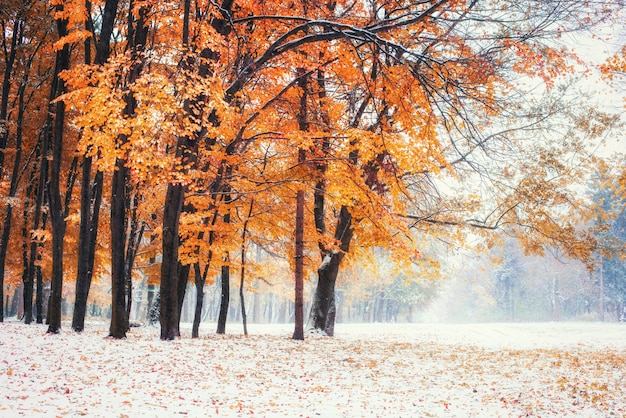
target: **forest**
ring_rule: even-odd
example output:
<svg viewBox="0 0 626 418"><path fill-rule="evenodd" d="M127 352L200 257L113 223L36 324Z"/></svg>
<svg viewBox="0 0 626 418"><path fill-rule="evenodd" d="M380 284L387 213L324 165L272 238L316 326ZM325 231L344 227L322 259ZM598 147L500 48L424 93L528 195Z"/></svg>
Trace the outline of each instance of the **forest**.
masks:
<svg viewBox="0 0 626 418"><path fill-rule="evenodd" d="M203 321L217 323L217 333L225 333L227 320L256 323L285 322L294 324L293 339L302 341L309 332L333 336L337 322L492 321L624 320L626 313L626 174L623 155L626 58L623 1L497 0L297 0L284 2L249 0L0 0L2 87L0 101L0 322L14 317L25 323L47 323L48 334L58 334L64 321L79 333L91 317L108 321L110 338L123 339L134 324L158 324L162 341L179 339L182 323L192 323L192 336L198 338Z"/></svg>

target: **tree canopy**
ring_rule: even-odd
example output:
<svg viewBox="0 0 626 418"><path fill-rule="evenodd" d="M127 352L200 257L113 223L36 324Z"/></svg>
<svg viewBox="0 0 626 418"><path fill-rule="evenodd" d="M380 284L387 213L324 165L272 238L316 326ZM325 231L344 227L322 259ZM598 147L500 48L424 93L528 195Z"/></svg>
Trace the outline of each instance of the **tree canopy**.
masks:
<svg viewBox="0 0 626 418"><path fill-rule="evenodd" d="M483 235L490 246L497 230L518 238L527 252L539 253L557 245L567 256L591 262L595 241L582 227L589 218L589 206L576 185L592 171L591 149L619 123L619 117L591 107L575 92L573 78L585 63L562 38L568 33L588 30L615 17L620 2L471 0L407 1L194 1L36 1L2 4L4 75L0 124L1 167L7 177L5 219L12 220L13 196L21 196L25 215L20 238L5 224L5 253L11 237L16 243L1 271L35 271L52 278L55 307L61 300L61 284L77 263L77 294L88 295L92 272L111 275L113 305L111 335L122 339L128 327L133 266L139 261L152 264L148 281L160 285L161 338L176 339L186 285L192 273L200 297L206 280L256 267L244 250L252 246L272 256L287 259L293 271L304 277L319 275L308 326L333 334L335 281L343 258L353 259L371 248L386 248L398 266L429 263L425 245L432 238L463 247L470 236ZM622 65L619 56L606 65L614 69ZM23 283L32 283L34 275L24 275Z"/></svg>

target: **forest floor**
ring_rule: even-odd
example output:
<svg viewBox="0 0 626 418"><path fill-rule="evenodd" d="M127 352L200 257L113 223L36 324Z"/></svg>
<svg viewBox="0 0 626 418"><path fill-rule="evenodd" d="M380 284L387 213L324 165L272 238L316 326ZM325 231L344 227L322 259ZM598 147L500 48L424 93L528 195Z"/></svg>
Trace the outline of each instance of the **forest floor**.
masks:
<svg viewBox="0 0 626 418"><path fill-rule="evenodd" d="M69 331L69 323L59 335L48 335L43 325L26 325L11 320L0 324L0 417L78 416L119 417L223 416L298 417L516 417L521 416L626 417L626 324L612 323L478 324L337 324L335 338L310 336L303 342L290 340L291 325L249 325L252 336L241 336L241 327L229 323L226 335L213 335L214 325L206 325L200 339L191 339L189 329L185 328L181 340L160 342L158 327L133 328L125 341L107 338L107 323L90 323L81 335Z"/></svg>

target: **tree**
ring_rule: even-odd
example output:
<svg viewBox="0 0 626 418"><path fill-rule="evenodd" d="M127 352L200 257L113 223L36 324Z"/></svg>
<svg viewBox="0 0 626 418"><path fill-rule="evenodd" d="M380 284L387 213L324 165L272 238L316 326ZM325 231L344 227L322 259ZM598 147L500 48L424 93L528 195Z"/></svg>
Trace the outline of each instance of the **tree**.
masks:
<svg viewBox="0 0 626 418"><path fill-rule="evenodd" d="M293 209L307 211L307 201L290 204L299 191L313 191L313 219L303 218L302 276L314 269L310 254L319 253L318 286L309 323L326 334L334 333L334 289L341 261L356 248L386 246L398 256L412 257L419 244L415 235L434 236L462 243L466 226L486 231L501 228L525 239L526 247L540 251L545 242L565 244L569 255L585 256L586 242L578 237L574 221L563 220L563 213L576 210L576 201L566 189L566 181L576 174L560 161L580 149L581 137L549 127L549 119L563 110L557 80L568 72L571 54L550 41L564 31L588 26L587 18L601 20L607 15L588 9L585 2L531 1L521 3L502 1L486 6L479 2L300 2L287 10L281 2L246 3L185 2L182 15L167 3L151 4L151 40L136 60L121 57L90 72L91 86L80 86L67 98L76 97L74 124L84 130L80 147L95 157L120 163L98 163L117 173L127 169L139 180L148 178L167 186L161 231L161 339L178 339L181 303L190 265L208 259L222 260L224 273L236 262L234 257L245 217L236 212L253 198L260 211L247 225L253 242L267 245L263 235L288 243L296 229ZM542 102L524 93L537 79L545 83L546 95ZM138 61L143 69L129 85L119 86L119 76L133 73ZM309 93L303 96L298 89L302 74L309 74ZM307 105L307 129L298 128L301 104ZM209 222L215 214L230 221ZM294 256L287 249L278 249L280 256ZM133 97L132 112L124 111L129 101ZM554 138L568 142L560 148Z"/></svg>
<svg viewBox="0 0 626 418"><path fill-rule="evenodd" d="M626 244L626 207L623 193L618 181L616 181L616 169L611 170L609 165L604 164L599 166L598 175L590 190L591 196L597 208L597 214L593 221L591 229L597 238L597 244L596 255L599 260L596 269L601 281L600 288L601 308L603 317L605 306L605 300L613 303L618 317L621 313L626 302L626 267L623 257L623 251Z"/></svg>
<svg viewBox="0 0 626 418"><path fill-rule="evenodd" d="M32 319L33 277L29 271L30 229L39 230L36 225L33 229L27 224L32 218L29 212L32 194L35 190L33 183L36 176L28 175L34 172L37 159L35 155L39 150L36 138L40 137L38 131L44 123L47 98L43 92L47 90L49 82L48 71L51 61L43 52L50 47L48 38L51 34L51 20L42 2L29 2L16 4L3 4L2 25L7 30L3 31L4 59L0 68L3 72L2 93L0 104L0 144L3 150L0 157L0 170L6 170L7 187L2 189L5 197L4 216L0 247L0 298L4 300L3 293L10 249L16 243L11 232L15 223L22 228L22 239L21 254L23 271L22 280L24 287L24 321L29 324ZM25 215L22 220L13 218L13 213L20 199L23 203ZM14 251L14 258L19 252Z"/></svg>
<svg viewBox="0 0 626 418"><path fill-rule="evenodd" d="M48 333L59 333L61 326L61 305L62 299L64 242L66 225L60 187L62 175L61 166L64 154L63 145L65 122L65 111L66 105L63 100L58 100L55 105L54 122L51 141L52 155L51 168L48 189L52 235L52 257L53 261L51 283L51 290L49 310L50 312ZM56 58L55 77L57 78L55 99L65 93L65 81L60 77L60 73L69 69L70 65L70 47L66 42L57 53ZM57 30L60 38L68 36L68 21L64 14L65 10L63 4L57 4L55 10L59 14L56 19Z"/></svg>
<svg viewBox="0 0 626 418"><path fill-rule="evenodd" d="M79 332L83 330L88 299L94 268L96 247L104 178L102 170L97 170L92 183L91 177L93 157L87 155L83 157L81 176L81 197L78 260L74 310L72 322L72 330ZM96 55L94 61L96 65L102 65L107 62L110 54L110 45L113 32L118 1L110 0L105 3L103 11L99 38L96 37L95 29L91 17L91 3L86 2L85 29L91 32L94 39L98 39L96 46ZM91 65L91 37L84 39L84 61L86 65Z"/></svg>

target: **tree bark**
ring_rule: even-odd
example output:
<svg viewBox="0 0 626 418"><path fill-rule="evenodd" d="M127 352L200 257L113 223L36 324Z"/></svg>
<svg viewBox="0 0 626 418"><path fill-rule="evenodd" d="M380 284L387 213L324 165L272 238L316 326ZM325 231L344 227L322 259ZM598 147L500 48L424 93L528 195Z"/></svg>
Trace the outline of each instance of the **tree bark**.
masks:
<svg viewBox="0 0 626 418"><path fill-rule="evenodd" d="M199 338L199 328L202 317L202 313L204 300L204 286L205 282L206 274L202 274L199 263L194 263L194 281L196 293L196 302L194 314L194 318L192 328L192 338Z"/></svg>
<svg viewBox="0 0 626 418"><path fill-rule="evenodd" d="M293 340L304 340L303 284L304 282L304 214L305 198L304 189L297 190L296 202L295 237L294 299L295 305L294 332L292 336ZM308 106L307 102L309 97L308 80L308 76L303 68L298 68L298 85L301 89L301 93L298 113L297 118L300 131L305 132L309 130L308 111ZM306 150L300 148L298 151L298 164L303 168L306 161Z"/></svg>
<svg viewBox="0 0 626 418"><path fill-rule="evenodd" d="M88 299L95 261L95 249L97 241L99 217L102 199L103 181L103 173L98 170L94 176L93 185L91 180L92 164L92 157L84 157L82 165L80 218L77 269L74 309L72 323L72 329L77 332L81 332L84 328L84 323L87 309ZM107 0L105 6L100 38L96 47L96 65L102 65L108 60L110 53L110 42L118 0L113 1ZM84 43L85 64L91 64L91 38L87 38ZM90 0L85 1L87 13L91 14L91 5ZM86 30L95 31L89 19L86 26Z"/></svg>
<svg viewBox="0 0 626 418"><path fill-rule="evenodd" d="M230 298L230 265L223 265L221 269L221 292L220 307L218 319L217 330L217 334L224 334L226 329L226 324ZM230 195L226 194L224 198L227 208L231 201ZM230 223L230 214L228 211L224 216L224 223ZM231 171L227 168L227 177ZM226 254L226 262L228 262L228 254Z"/></svg>
<svg viewBox="0 0 626 418"><path fill-rule="evenodd" d="M25 110L25 97L24 97L28 79L28 73L26 73L18 89L18 113L16 121L16 131L15 148L16 152L11 177L10 176L9 200L6 206L3 230L0 240L0 285L4 282L5 265L12 225L12 215L14 207L12 200L16 194L21 175L20 172L22 168L21 165L23 134L23 122ZM25 322L30 323L32 316L32 281L30 287L31 302L25 304L24 309ZM28 288L29 284L25 282L25 287L24 294L28 293Z"/></svg>
<svg viewBox="0 0 626 418"><path fill-rule="evenodd" d="M303 293L304 269L303 270L304 259L304 190L298 190L296 200L296 214L295 237L295 323L294 332L292 338L295 340L304 340L304 325L303 302Z"/></svg>
<svg viewBox="0 0 626 418"><path fill-rule="evenodd" d="M103 175L101 171L97 172L92 186L91 181L91 170L92 160L89 156L83 160L81 187L81 201L78 252L78 259L74 309L72 323L72 329L77 332L81 332L84 328L84 324L90 287L92 279L95 260L95 251L97 239L99 216L102 198Z"/></svg>
<svg viewBox="0 0 626 418"><path fill-rule="evenodd" d="M63 144L65 113L65 104L63 100L56 103L53 137L51 172L48 187L49 202L52 231L52 271L49 307L49 333L57 333L61 330L62 304L63 266L65 228L66 224L64 217L60 188L61 167L63 155ZM57 53L58 67L59 72L69 69L70 64L70 48L67 44ZM59 37L65 37L68 33L68 20L58 19L57 26ZM56 98L65 92L65 82L59 78ZM56 6L62 9L63 6Z"/></svg>
<svg viewBox="0 0 626 418"><path fill-rule="evenodd" d="M125 291L126 289L126 322L129 324L132 307L132 294L133 290L132 277L132 272L137 252L143 238L143 234L145 229L145 224L142 223L141 228L139 225L139 221L137 216L138 198L136 194L135 194L132 199L127 197L126 201L132 205L132 208L127 208L127 210L131 212L130 223L130 229L126 245L125 268L125 272L124 272L126 284Z"/></svg>
<svg viewBox="0 0 626 418"><path fill-rule="evenodd" d="M327 252L318 270L318 282L314 294L308 321L307 330L321 332L329 336L334 336L335 305L334 290L341 261L349 249L350 244L353 234L352 225L352 217L348 209L342 205L339 215L337 226L335 232L335 239L340 242L340 250Z"/></svg>
<svg viewBox="0 0 626 418"><path fill-rule="evenodd" d="M29 214L32 207L33 189L34 187L32 182L26 187L26 197L24 200L22 215L23 220L22 231L22 259L23 263L22 282L24 285L23 303L24 307L24 320L25 324L31 324L33 317L33 298L34 284L29 269L29 261L30 235L28 226L29 222Z"/></svg>
<svg viewBox="0 0 626 418"><path fill-rule="evenodd" d="M244 294L245 278L246 252L246 239L248 223L252 215L254 204L254 199L252 199L246 219L244 222L242 230L241 262L240 285L240 300L242 319L243 327L244 331L244 335L248 336L247 323L247 317Z"/></svg>
<svg viewBox="0 0 626 418"><path fill-rule="evenodd" d="M163 220L161 282L161 300L160 307L161 339L174 339L180 337L179 324L180 318L179 312L178 253L180 242L178 234L179 224L185 198L186 188L180 184L169 183L167 188ZM196 163L198 152L198 139L201 135L202 128L192 137L182 136L178 138L176 149L176 157L180 159L185 166L191 166ZM227 34L230 30L224 19L229 15L233 0L224 0L219 8L224 18L213 18L212 23L213 27L222 35ZM210 48L203 48L200 53L201 60L198 60L198 74L202 77L207 77L211 75L210 61L218 58ZM191 0L185 0L184 7L182 46L187 49L189 45L189 20L191 16ZM196 99L185 104L185 108L190 115L194 106L205 99L201 93ZM181 65L190 71L195 62L191 55L184 58ZM212 120L215 125L220 123L216 120Z"/></svg>
<svg viewBox="0 0 626 418"><path fill-rule="evenodd" d="M19 42L20 42L23 25L20 15L18 14L14 21L10 50L5 61L4 73L2 85L2 93L0 97L0 172L2 172L4 165L5 151L9 134L8 113L9 99L12 82L13 71ZM3 229L3 238L0 244L0 257L2 258L0 266L0 301L4 301L4 293L5 261L7 249L8 238L6 243L3 244L6 232ZM0 322L4 321L4 309L0 309ZM7 211L7 220L12 215ZM6 230L6 220L5 222L5 228Z"/></svg>
<svg viewBox="0 0 626 418"><path fill-rule="evenodd" d="M178 275L178 271L179 221L184 199L184 185L170 183L167 188L163 220L162 245L162 255L160 289L160 312L161 340L173 340L180 336L179 326L178 287L177 283Z"/></svg>
<svg viewBox="0 0 626 418"><path fill-rule="evenodd" d="M178 269L177 288L178 286L177 293L178 314L179 322L182 320L182 312L185 295L191 267L192 266L188 264L184 265L179 263Z"/></svg>
<svg viewBox="0 0 626 418"><path fill-rule="evenodd" d="M126 317L125 284L125 245L126 241L125 224L126 217L125 208L125 198L127 177L125 165L123 159L117 159L112 181L111 214L110 228L111 230L111 277L112 295L111 318L109 333L111 337L119 339L125 338L128 325Z"/></svg>
<svg viewBox="0 0 626 418"><path fill-rule="evenodd" d="M117 158L112 180L111 215L110 225L111 231L111 260L112 308L111 320L109 333L111 337L120 339L126 337L126 332L129 328L126 301L127 268L126 249L127 242L126 225L128 220L127 205L129 197L127 186L128 180L128 170L124 158ZM148 10L142 6L139 11L138 19L132 32L133 38L128 40L132 45L133 65L129 73L128 84L133 84L139 76L143 68L143 64L139 56L146 44L148 31L145 20ZM134 114L137 104L133 92L128 92L125 97L125 105L124 114L130 116ZM126 135L121 135L117 138L121 145L128 141ZM129 26L132 21L133 14L131 2L129 9Z"/></svg>
<svg viewBox="0 0 626 418"><path fill-rule="evenodd" d="M226 327L226 323L228 312L230 296L230 270L228 265L224 265L221 269L221 294L219 314L217 328L217 334L225 334Z"/></svg>

